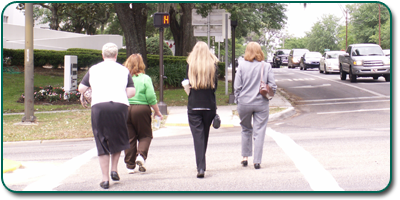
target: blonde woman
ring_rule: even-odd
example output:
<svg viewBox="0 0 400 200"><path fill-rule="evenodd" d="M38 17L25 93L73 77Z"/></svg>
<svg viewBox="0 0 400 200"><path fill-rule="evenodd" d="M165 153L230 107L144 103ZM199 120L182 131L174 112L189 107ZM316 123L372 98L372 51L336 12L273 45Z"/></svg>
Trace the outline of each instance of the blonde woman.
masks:
<svg viewBox="0 0 400 200"><path fill-rule="evenodd" d="M263 97L259 92L261 73L261 67L264 67L263 81L268 84L275 92L277 87L275 83L273 71L269 63L264 62L264 55L259 44L255 42L250 42L246 48L244 58L245 61L240 62L235 78L234 87L235 103L237 103L237 108L241 122L242 132L241 131L242 137L241 141L242 145L242 153L243 159L241 163L245 168L248 163L248 157L252 156L253 142L254 140L254 157L253 161L255 169L260 169L260 166L262 158L263 148L265 133L269 116L269 100Z"/></svg>
<svg viewBox="0 0 400 200"><path fill-rule="evenodd" d="M189 81L191 87L188 99L188 119L194 142L194 146L196 158L197 170L197 178L203 178L206 170L206 158L205 156L207 147L210 128L212 121L216 114L216 99L215 92L217 88L217 65L218 60L209 50L208 46L205 42L199 41L196 44L187 59L187 78Z"/></svg>
<svg viewBox="0 0 400 200"><path fill-rule="evenodd" d="M160 112L157 104L157 100L151 78L145 74L145 66L141 54L132 54L123 64L129 71L136 88L136 95L129 99L128 118L127 123L130 147L125 150L125 162L129 173L134 173L135 166L138 166L140 172L146 172L145 161L147 158L150 144L153 137L151 123L152 121L151 116L152 112L150 107L152 107L155 113L153 117L158 116L162 120L163 116Z"/></svg>

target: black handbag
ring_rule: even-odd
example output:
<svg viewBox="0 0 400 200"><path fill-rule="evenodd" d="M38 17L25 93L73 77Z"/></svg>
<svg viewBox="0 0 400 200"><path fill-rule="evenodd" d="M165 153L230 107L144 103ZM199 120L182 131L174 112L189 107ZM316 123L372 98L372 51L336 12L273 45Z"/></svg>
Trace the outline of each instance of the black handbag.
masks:
<svg viewBox="0 0 400 200"><path fill-rule="evenodd" d="M218 129L219 128L221 124L221 120L218 114L216 114L213 120L212 125L215 129Z"/></svg>

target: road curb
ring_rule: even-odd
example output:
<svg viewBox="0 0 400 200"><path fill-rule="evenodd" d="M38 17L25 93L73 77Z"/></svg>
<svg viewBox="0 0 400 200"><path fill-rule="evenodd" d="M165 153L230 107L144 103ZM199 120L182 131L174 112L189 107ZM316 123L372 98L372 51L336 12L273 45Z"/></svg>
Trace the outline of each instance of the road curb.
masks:
<svg viewBox="0 0 400 200"><path fill-rule="evenodd" d="M14 161L7 159L3 159L3 173L11 172L21 167L21 162Z"/></svg>
<svg viewBox="0 0 400 200"><path fill-rule="evenodd" d="M269 116L269 120L267 121L273 121L285 119L294 115L296 112L294 108L295 107L290 107L285 110L281 112L273 114Z"/></svg>

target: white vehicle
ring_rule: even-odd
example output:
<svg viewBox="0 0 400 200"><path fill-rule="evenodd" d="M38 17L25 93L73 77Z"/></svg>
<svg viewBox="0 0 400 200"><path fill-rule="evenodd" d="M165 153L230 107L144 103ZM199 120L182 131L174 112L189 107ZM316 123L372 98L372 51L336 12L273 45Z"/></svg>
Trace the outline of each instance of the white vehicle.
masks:
<svg viewBox="0 0 400 200"><path fill-rule="evenodd" d="M339 55L342 55L346 53L345 51L327 51L329 52L325 52L320 60L320 64L319 69L320 73L328 74L334 72L338 72L339 74L339 59L338 61Z"/></svg>

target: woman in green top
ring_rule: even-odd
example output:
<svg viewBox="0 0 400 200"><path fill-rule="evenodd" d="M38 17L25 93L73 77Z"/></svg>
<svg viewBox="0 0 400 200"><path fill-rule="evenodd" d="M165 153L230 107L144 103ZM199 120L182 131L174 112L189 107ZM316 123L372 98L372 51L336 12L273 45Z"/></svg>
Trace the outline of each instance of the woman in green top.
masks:
<svg viewBox="0 0 400 200"><path fill-rule="evenodd" d="M129 173L134 173L134 170L137 164L141 173L146 171L144 164L147 157L150 144L153 137L151 123L151 106L156 114L152 117L159 116L161 121L163 117L159 110L155 93L151 78L145 74L145 66L141 54L132 54L125 62L123 65L129 70L136 89L136 95L128 100L130 104L127 123L129 138L130 148L125 151L125 162Z"/></svg>

